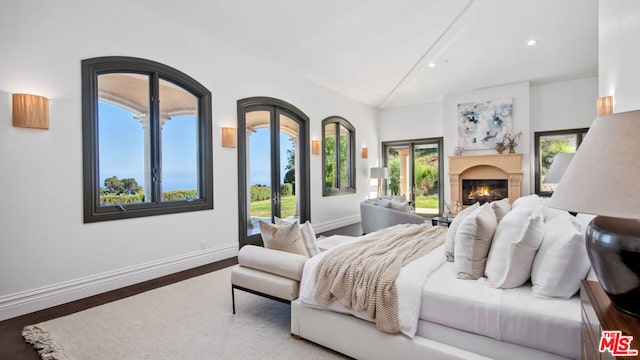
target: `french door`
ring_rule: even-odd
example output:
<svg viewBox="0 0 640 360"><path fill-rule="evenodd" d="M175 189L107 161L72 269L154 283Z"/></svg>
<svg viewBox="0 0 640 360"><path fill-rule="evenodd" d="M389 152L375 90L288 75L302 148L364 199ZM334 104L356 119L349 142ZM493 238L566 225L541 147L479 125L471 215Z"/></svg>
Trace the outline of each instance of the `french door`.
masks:
<svg viewBox="0 0 640 360"><path fill-rule="evenodd" d="M261 245L259 221L274 222L274 218L278 217L286 220L303 222L309 219L309 182L308 119L305 114L290 104L276 99L260 97L238 100L238 149L240 229L240 247L247 244Z"/></svg>
<svg viewBox="0 0 640 360"><path fill-rule="evenodd" d="M443 159L442 149L443 145L443 137L426 139L386 142L382 142L384 166L388 168L388 177L385 188L387 195L405 195L407 199L413 202L417 214L427 217L432 217L442 215L444 206L443 195L443 183L444 175L442 171Z"/></svg>

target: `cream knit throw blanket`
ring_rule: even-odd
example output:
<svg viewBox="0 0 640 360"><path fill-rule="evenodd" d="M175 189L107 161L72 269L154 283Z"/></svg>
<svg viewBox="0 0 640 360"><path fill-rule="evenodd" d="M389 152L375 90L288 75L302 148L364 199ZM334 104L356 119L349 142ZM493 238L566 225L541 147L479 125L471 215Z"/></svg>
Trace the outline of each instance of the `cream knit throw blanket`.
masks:
<svg viewBox="0 0 640 360"><path fill-rule="evenodd" d="M335 297L346 307L358 311L367 311L369 318L375 320L377 329L389 333L399 333L398 306L398 294L395 282L402 266L427 253L444 242L446 227L408 224L394 226L374 232L353 243L339 247L324 256L318 266L317 277L314 289L314 297L321 302L328 303Z"/></svg>

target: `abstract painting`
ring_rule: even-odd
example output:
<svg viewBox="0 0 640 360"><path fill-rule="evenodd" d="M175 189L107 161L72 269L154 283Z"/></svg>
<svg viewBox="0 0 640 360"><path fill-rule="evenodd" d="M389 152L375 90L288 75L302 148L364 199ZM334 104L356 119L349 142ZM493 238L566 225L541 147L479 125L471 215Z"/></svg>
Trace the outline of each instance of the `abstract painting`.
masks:
<svg viewBox="0 0 640 360"><path fill-rule="evenodd" d="M501 142L504 134L510 132L512 128L513 107L511 98L503 98L505 99L491 100L481 102L458 104L458 145L467 150L493 149L496 147L496 143Z"/></svg>

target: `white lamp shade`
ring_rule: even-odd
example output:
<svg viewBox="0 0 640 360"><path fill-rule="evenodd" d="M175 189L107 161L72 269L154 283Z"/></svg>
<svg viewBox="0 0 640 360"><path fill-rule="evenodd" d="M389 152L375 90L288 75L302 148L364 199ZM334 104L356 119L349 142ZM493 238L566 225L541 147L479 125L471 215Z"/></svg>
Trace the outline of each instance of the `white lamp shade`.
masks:
<svg viewBox="0 0 640 360"><path fill-rule="evenodd" d="M558 153L554 158L549 170L544 179L542 183L549 184L558 184L566 171L572 159L573 159L574 153Z"/></svg>
<svg viewBox="0 0 640 360"><path fill-rule="evenodd" d="M370 169L370 177L373 179L386 179L388 175L386 167L376 167Z"/></svg>
<svg viewBox="0 0 640 360"><path fill-rule="evenodd" d="M549 205L556 208L576 212L628 219L640 219L640 162L638 158L640 151L640 110L614 114L596 118L586 136L574 156L551 199Z"/></svg>

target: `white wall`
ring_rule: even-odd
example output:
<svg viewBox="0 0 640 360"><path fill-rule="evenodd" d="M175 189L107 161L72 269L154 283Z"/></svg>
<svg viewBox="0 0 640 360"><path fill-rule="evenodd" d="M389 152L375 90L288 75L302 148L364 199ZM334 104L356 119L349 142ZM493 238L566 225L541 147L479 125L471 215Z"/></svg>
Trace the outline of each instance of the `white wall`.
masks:
<svg viewBox="0 0 640 360"><path fill-rule="evenodd" d="M599 97L614 95L614 113L640 109L640 67L638 63L640 56L640 2L636 0L599 0L599 38L598 61L599 89Z"/></svg>
<svg viewBox="0 0 640 360"><path fill-rule="evenodd" d="M520 141L516 151L524 153L523 195L532 193L534 181L533 156L534 152L533 133L537 131L545 131L574 128L589 127L595 115L598 82L596 77L541 84L532 84L525 82L471 91L459 94L446 95L443 101L409 106L384 109L380 112L379 132L381 141L398 140L444 136L444 156L453 155L457 140L457 104L509 97L513 99L514 109L514 132L521 131L526 134ZM468 151L464 154L495 153L494 149L481 151ZM445 184L445 199L449 203L450 191L448 180ZM445 161L445 170L448 174L448 161Z"/></svg>
<svg viewBox="0 0 640 360"><path fill-rule="evenodd" d="M443 112L442 102L432 102L415 105L390 108L385 108L380 111L380 119L378 127L379 136L381 141L387 141L417 139L439 137L443 136Z"/></svg>
<svg viewBox="0 0 640 360"><path fill-rule="evenodd" d="M531 86L531 132L589 127L596 116L596 103L598 96L598 81L597 77L536 85Z"/></svg>
<svg viewBox="0 0 640 360"><path fill-rule="evenodd" d="M118 0L103 4L71 0L60 2L26 0L2 3L0 13L0 43L4 49L0 62L0 195L3 201L0 211L0 319L9 317L235 255L238 245L237 164L236 151L220 147L220 126L236 125L236 100L252 96L270 96L290 102L309 115L311 139L320 139L320 121L329 115L341 115L357 128L357 149L364 143L373 148L377 145L377 110L295 77L283 70L178 24L170 13L150 13L140 4ZM213 92L214 210L89 224L83 224L82 179L81 96L80 61L87 58L112 55L133 56L154 60L179 69L202 83ZM311 213L314 224L326 229L359 220L358 200L367 195L369 160L358 159L358 194L323 198L321 188L321 157L311 156ZM50 130L37 130L11 127L11 93L33 93L50 98Z"/></svg>
<svg viewBox="0 0 640 360"><path fill-rule="evenodd" d="M523 153L523 171L522 194L530 194L530 165L531 157L530 144L533 136L526 136L530 133L530 85L528 81L519 83L511 84L476 90L458 94L446 95L443 102L443 111L444 115L443 124L445 140L444 148L445 156L454 154L454 150L457 145L458 104L473 102L479 102L494 99L511 98L513 103L513 120L512 131L516 133L521 131L524 135L519 139L516 153ZM464 155L485 154L495 154L496 150L477 150L473 151L466 151ZM451 198L449 181L445 181L445 198L448 204ZM446 160L444 169L448 175L449 169L449 164Z"/></svg>

